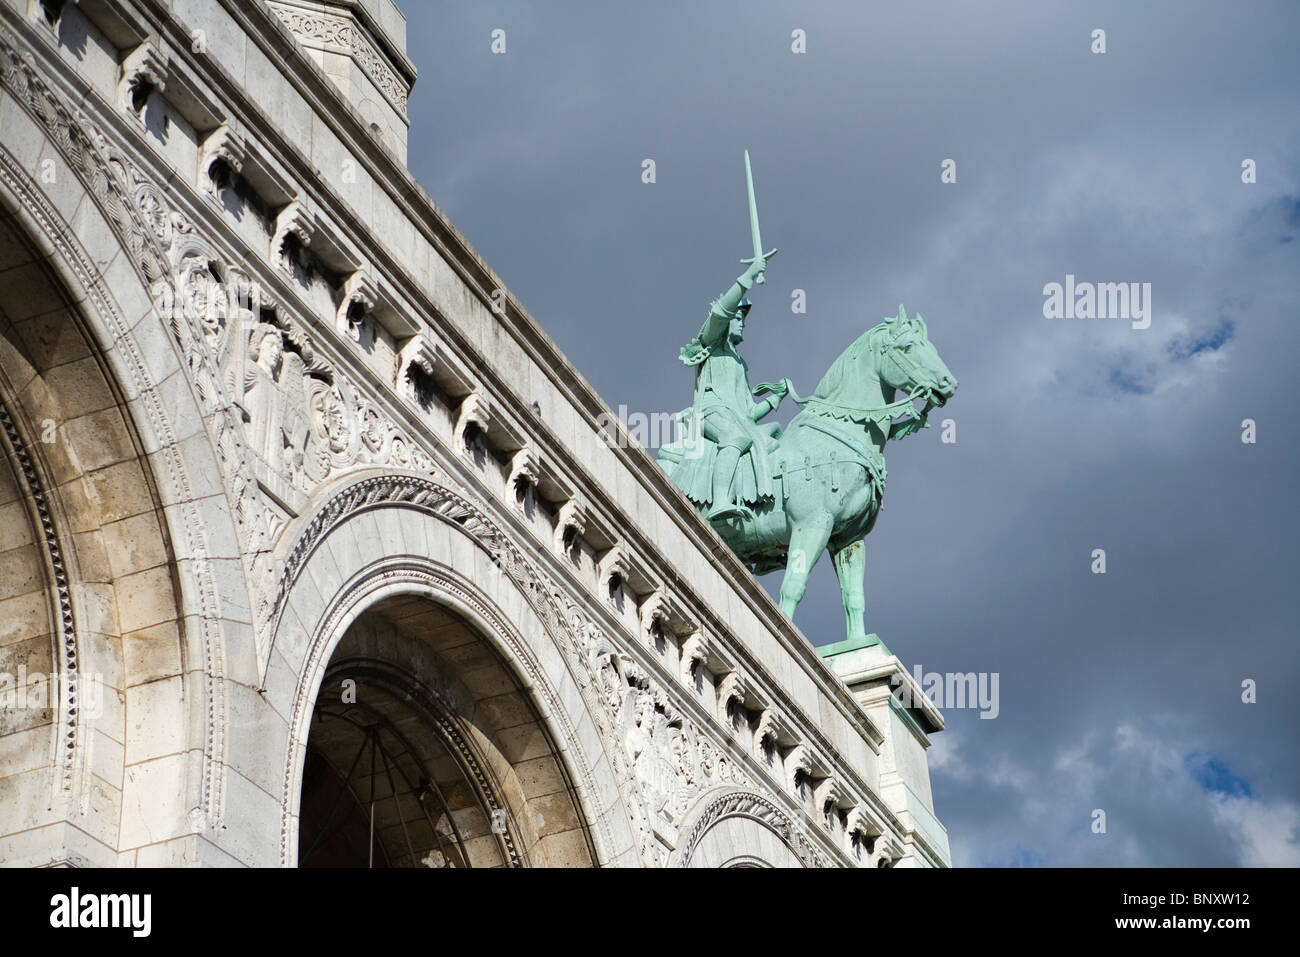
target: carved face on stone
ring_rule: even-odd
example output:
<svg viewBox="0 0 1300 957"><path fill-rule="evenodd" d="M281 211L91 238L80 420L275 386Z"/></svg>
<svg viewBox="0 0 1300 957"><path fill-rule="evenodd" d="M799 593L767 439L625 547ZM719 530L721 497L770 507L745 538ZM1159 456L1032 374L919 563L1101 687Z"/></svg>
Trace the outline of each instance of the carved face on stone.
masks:
<svg viewBox="0 0 1300 957"><path fill-rule="evenodd" d="M278 331L272 328L267 328L259 336L255 336L252 350L254 359L258 366L274 377L279 371L284 351L282 339Z"/></svg>
<svg viewBox="0 0 1300 957"><path fill-rule="evenodd" d="M654 703L653 699L648 693L643 692L637 696L635 709L637 724L648 730L653 727Z"/></svg>

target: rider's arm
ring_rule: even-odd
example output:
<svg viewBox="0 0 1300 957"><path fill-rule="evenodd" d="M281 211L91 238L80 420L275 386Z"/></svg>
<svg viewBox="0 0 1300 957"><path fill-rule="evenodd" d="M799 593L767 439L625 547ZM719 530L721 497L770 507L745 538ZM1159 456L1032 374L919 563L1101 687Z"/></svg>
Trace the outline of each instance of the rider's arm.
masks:
<svg viewBox="0 0 1300 957"><path fill-rule="evenodd" d="M764 399L752 405L750 412L751 421L757 422L770 412L774 411L779 407L782 396L774 393Z"/></svg>
<svg viewBox="0 0 1300 957"><path fill-rule="evenodd" d="M712 303L709 313L700 331L699 338L704 345L714 346L723 342L728 334L731 321L734 317L739 303L753 283L747 275L742 275L732 285L730 289Z"/></svg>
<svg viewBox="0 0 1300 957"><path fill-rule="evenodd" d="M709 314L700 331L699 338L702 344L712 347L724 342L729 332L730 322L735 316L738 305L752 286L757 276L765 270L765 260L759 258L749 266L745 273L738 277L731 287L712 303Z"/></svg>

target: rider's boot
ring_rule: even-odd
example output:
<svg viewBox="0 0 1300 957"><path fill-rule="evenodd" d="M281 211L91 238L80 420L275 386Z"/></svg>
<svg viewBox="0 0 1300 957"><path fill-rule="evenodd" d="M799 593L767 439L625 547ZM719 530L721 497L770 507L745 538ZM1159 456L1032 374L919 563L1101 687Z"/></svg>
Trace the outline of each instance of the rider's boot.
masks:
<svg viewBox="0 0 1300 957"><path fill-rule="evenodd" d="M707 516L709 521L738 517L752 517L751 509L731 501L729 494L729 489L741 455L741 449L734 447L724 447L719 449L715 460L712 484L712 507Z"/></svg>

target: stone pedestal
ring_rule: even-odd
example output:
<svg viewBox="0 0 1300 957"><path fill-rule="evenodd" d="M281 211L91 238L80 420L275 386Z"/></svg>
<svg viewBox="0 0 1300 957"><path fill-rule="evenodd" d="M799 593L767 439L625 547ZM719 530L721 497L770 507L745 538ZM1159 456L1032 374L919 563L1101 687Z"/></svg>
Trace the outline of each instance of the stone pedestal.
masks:
<svg viewBox="0 0 1300 957"><path fill-rule="evenodd" d="M926 864L950 866L950 854L946 830L935 816L926 755L930 742L929 735L943 729L943 717L902 663L874 633L861 639L851 639L818 648L820 654L843 681L886 738L881 750L879 791L906 829L909 846L899 866Z"/></svg>

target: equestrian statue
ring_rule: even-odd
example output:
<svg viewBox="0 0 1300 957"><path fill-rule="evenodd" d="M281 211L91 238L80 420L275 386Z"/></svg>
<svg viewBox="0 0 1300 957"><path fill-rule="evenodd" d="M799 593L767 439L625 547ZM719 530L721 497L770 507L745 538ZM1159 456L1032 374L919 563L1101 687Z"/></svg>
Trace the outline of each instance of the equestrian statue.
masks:
<svg viewBox="0 0 1300 957"><path fill-rule="evenodd" d="M799 397L788 378L750 388L747 365L738 352L751 306L747 293L764 282L766 266L777 250L763 252L749 154L745 153L753 257L741 261L748 268L712 305L698 335L680 350L681 361L695 370L694 405L680 413L681 438L659 449L659 463L722 538L758 575L783 567L780 606L791 618L805 591L809 574L825 548L830 550L842 594L848 638L865 638L864 537L872 529L881 506L886 478L884 445L928 427L928 413L951 398L958 385L929 339L921 316L907 317L904 308L865 331L835 360L812 395ZM800 409L786 428L761 422L789 396ZM925 404L919 413L913 403L919 399Z"/></svg>

